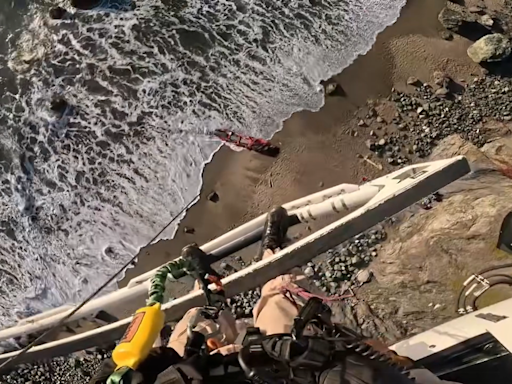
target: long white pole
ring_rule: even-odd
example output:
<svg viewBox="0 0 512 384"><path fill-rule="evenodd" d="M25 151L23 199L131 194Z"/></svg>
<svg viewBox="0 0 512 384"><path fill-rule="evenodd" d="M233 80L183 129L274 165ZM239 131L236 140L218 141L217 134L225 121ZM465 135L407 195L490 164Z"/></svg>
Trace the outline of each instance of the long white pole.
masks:
<svg viewBox="0 0 512 384"><path fill-rule="evenodd" d="M261 261L224 279L226 294L230 296L255 287L298 265L302 265L317 255L350 238L408 207L420 199L434 192L470 172L469 165L464 157L460 156L450 159L421 164L426 171L413 172L408 176L404 173L419 166L411 166L380 179L376 180L376 185L387 185L370 203L339 220L282 250L270 258ZM125 326L130 322L130 317L114 323L74 336L35 347L24 356L22 361L32 361L42 358L49 358L87 348L103 343L112 341L121 336ZM204 300L202 293L196 291L165 304L162 308L166 313L167 320L177 319L193 306L201 305ZM19 353L13 352L0 355L0 363Z"/></svg>

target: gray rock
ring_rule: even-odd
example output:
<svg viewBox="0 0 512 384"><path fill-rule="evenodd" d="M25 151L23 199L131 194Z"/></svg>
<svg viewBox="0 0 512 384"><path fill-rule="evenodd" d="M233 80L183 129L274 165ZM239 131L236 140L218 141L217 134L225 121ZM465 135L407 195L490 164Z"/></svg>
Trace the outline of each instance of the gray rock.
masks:
<svg viewBox="0 0 512 384"><path fill-rule="evenodd" d="M220 198L217 192L213 191L207 196L207 198L208 200L214 203L217 203L220 199Z"/></svg>
<svg viewBox="0 0 512 384"><path fill-rule="evenodd" d="M492 17L486 14L481 17L479 23L487 27L491 27L494 25L494 21Z"/></svg>
<svg viewBox="0 0 512 384"><path fill-rule="evenodd" d="M332 82L325 84L324 89L324 91L325 95L329 95L333 93L334 93L338 86L337 83L333 82Z"/></svg>
<svg viewBox="0 0 512 384"><path fill-rule="evenodd" d="M370 270L366 269L359 271L356 276L356 279L360 285L364 284L370 281L372 277L372 273Z"/></svg>
<svg viewBox="0 0 512 384"><path fill-rule="evenodd" d="M445 7L441 11L438 17L439 22L447 29L456 32L458 31L460 27L464 22L464 15L461 13L451 9Z"/></svg>
<svg viewBox="0 0 512 384"><path fill-rule="evenodd" d="M445 40L449 41L453 40L453 34L451 32L447 31L443 31L440 33L440 37Z"/></svg>
<svg viewBox="0 0 512 384"><path fill-rule="evenodd" d="M468 11L472 13L478 13L482 11L484 9L480 6L477 5L475 6L468 7Z"/></svg>
<svg viewBox="0 0 512 384"><path fill-rule="evenodd" d="M501 34L492 34L483 37L470 46L467 50L468 55L475 63L501 61L509 56L512 52L512 44L508 37Z"/></svg>
<svg viewBox="0 0 512 384"><path fill-rule="evenodd" d="M433 74L434 83L439 86L441 87L445 87L447 86L449 82L449 78L446 73L439 71L435 71Z"/></svg>
<svg viewBox="0 0 512 384"><path fill-rule="evenodd" d="M435 91L435 96L437 96L439 98L446 98L450 93L448 89L444 87L442 87Z"/></svg>
<svg viewBox="0 0 512 384"><path fill-rule="evenodd" d="M184 228L183 226L183 230L185 234L193 234L195 233L195 229L192 227L185 226Z"/></svg>
<svg viewBox="0 0 512 384"><path fill-rule="evenodd" d="M315 275L315 272L313 268L311 267L307 267L304 271L304 275L308 277L311 277Z"/></svg>
<svg viewBox="0 0 512 384"><path fill-rule="evenodd" d="M383 123L384 121L382 117L381 116L377 116L376 121L378 123Z"/></svg>
<svg viewBox="0 0 512 384"><path fill-rule="evenodd" d="M358 126L362 127L366 126L366 122L365 121L361 119L358 123Z"/></svg>

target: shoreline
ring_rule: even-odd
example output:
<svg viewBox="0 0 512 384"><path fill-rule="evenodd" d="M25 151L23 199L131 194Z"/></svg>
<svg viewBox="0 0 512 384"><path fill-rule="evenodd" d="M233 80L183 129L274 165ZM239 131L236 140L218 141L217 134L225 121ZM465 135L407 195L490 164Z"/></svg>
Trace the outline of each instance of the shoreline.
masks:
<svg viewBox="0 0 512 384"><path fill-rule="evenodd" d="M385 98L391 93L391 89L405 87L405 79L412 75L421 79L431 75L431 69L420 64L407 62L407 50L412 48L404 45L402 52L394 46L397 41L414 36L443 44L439 34L443 29L437 20L437 15L445 5L445 0L424 1L420 0L409 0L403 8L397 21L378 35L372 48L364 55L359 57L339 74L330 78L343 90L344 96L326 96L324 106L318 111L301 111L295 113L283 123L283 128L272 137L272 142L281 146L281 154L277 159L269 158L247 151L235 152L225 146L215 153L211 161L203 170L203 179L199 201L189 209L180 223L173 239L162 240L140 251L137 265L127 271L118 286L123 287L132 278L179 256L181 248L193 242L203 244L268 210L274 205L283 203L343 182L359 183L363 177L375 178L394 169L386 163L381 171L361 161L356 155L368 153L365 142L368 138L368 129L358 127L357 122L368 100ZM214 204L206 198L213 190L219 194L219 202ZM184 227L194 228L194 234L184 234ZM445 59L431 65L446 66Z"/></svg>

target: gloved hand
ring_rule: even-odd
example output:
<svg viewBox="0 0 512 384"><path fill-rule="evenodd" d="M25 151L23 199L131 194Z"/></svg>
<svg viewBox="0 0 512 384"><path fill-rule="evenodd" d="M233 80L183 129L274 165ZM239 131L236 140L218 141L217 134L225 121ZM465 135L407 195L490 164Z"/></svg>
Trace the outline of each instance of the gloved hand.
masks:
<svg viewBox="0 0 512 384"><path fill-rule="evenodd" d="M130 379L130 382L122 384L151 384L155 382L159 374L172 365L176 364L182 360L181 356L172 348L162 347L152 349L148 357L144 360ZM110 358L103 361L98 371L89 382L89 384L106 384L109 377L116 369L116 365L111 358Z"/></svg>

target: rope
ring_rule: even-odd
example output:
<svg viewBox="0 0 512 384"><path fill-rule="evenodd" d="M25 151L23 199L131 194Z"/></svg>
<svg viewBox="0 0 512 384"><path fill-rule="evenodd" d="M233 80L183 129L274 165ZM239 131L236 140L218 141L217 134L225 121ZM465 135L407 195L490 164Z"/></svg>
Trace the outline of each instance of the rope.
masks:
<svg viewBox="0 0 512 384"><path fill-rule="evenodd" d="M287 285L280 288L280 293L289 300L298 308L298 305L293 296L299 297L307 301L312 298L317 298L321 300L325 303L329 303L343 300L347 298L350 298L355 296L352 290L349 287L349 294L328 296L320 295L311 293L305 289L296 285Z"/></svg>
<svg viewBox="0 0 512 384"><path fill-rule="evenodd" d="M0 372L8 367L13 365L33 347L57 329L61 327L70 318L100 293L104 289L117 277L129 267L138 256L138 253L127 262L111 277L102 285L77 306L68 314L62 318L59 322L34 340L25 347L16 355L10 358L0 365ZM191 201L172 218L143 248L144 248L152 244L181 214L191 207L200 194L197 194Z"/></svg>
<svg viewBox="0 0 512 384"><path fill-rule="evenodd" d="M164 295L165 289L165 285L167 278L170 273L174 279L178 279L187 275L187 271L191 269L186 260L180 259L181 260L172 261L163 266L157 270L150 283L149 293L149 297L146 303L147 306L151 306L157 303L163 304Z"/></svg>

